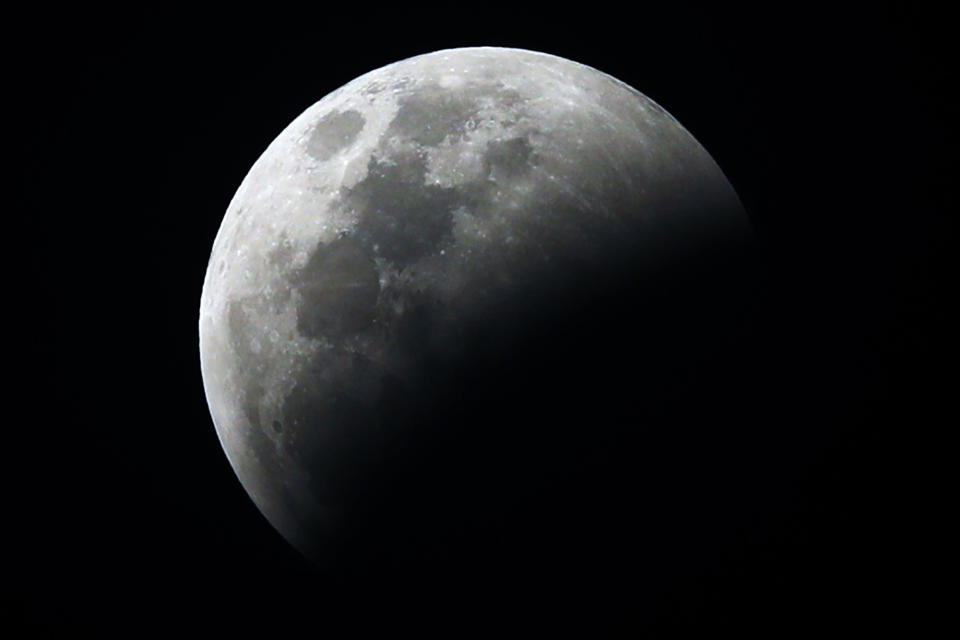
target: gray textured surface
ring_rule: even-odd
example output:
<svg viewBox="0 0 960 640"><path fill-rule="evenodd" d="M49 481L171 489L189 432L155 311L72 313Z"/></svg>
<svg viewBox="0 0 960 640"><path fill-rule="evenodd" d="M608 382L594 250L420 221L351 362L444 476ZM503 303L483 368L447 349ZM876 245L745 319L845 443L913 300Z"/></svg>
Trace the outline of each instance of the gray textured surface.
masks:
<svg viewBox="0 0 960 640"><path fill-rule="evenodd" d="M293 121L256 161L229 206L215 241L203 289L200 312L200 347L204 386L217 431L231 464L258 507L286 538L312 558L335 529L353 477L372 463L350 458L351 446L391 428L393 398L426 394L424 366L435 354L469 363L465 335L478 323L508 322L509 312L545 291L575 296L579 275L629 262L631 269L655 269L702 245L748 236L747 220L733 190L709 155L669 114L631 88L594 69L556 57L521 50L480 48L442 51L398 62L363 76L325 97Z"/></svg>

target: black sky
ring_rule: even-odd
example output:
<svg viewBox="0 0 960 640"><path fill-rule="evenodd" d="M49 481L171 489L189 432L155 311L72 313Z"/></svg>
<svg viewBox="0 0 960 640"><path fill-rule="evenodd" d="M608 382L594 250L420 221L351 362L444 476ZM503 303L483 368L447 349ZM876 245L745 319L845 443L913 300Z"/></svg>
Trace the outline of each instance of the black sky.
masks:
<svg viewBox="0 0 960 640"><path fill-rule="evenodd" d="M947 397L955 378L948 361L948 256L952 250L956 130L944 87L954 77L946 18L921 7L842 3L763 6L671 3L567 6L485 3L344 8L306 4L199 12L154 9L14 13L8 21L14 118L8 121L17 151L16 218L28 226L6 236L14 252L27 254L10 276L27 321L22 341L32 354L12 405L27 405L26 444L4 448L13 499L3 525L14 537L4 551L2 624L57 635L82 629L119 637L172 631L265 629L282 638L304 629L426 626L450 631L583 628L598 636L618 627L669 635L723 629L765 631L776 637L796 631L912 629L941 605L924 587L940 560ZM401 577L371 568L372 584L349 574L314 572L275 532L246 497L221 451L202 393L196 334L199 295L212 241L228 202L252 163L286 124L319 98L368 70L438 48L477 45L509 46L544 51L593 66L635 87L667 109L709 150L737 190L763 243L763 278L777 319L729 371L769 391L777 378L785 387L757 399L755 412L778 437L754 440L705 409L686 409L691 434L748 460L765 456L761 487L731 483L723 506L742 505L714 531L690 514L676 517L701 533L651 551L650 572L624 575L615 553L600 555L608 570L583 569L582 559L605 539L581 524L586 548L550 549L583 591L555 593L545 584L518 585L508 572L426 589L415 570ZM589 520L604 510L630 511L624 490L570 501ZM716 481L706 470L660 492L663 503L685 500ZM772 366L768 374L749 369L757 361Z"/></svg>

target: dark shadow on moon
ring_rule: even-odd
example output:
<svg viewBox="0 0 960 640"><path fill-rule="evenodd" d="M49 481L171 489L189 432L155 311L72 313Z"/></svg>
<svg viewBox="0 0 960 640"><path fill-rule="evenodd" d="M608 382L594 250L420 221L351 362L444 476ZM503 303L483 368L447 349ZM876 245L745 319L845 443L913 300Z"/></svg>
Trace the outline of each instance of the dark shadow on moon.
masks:
<svg viewBox="0 0 960 640"><path fill-rule="evenodd" d="M604 593L604 585L591 583L614 571L633 576L635 590L653 589L659 577L680 574L723 548L763 498L767 479L781 461L801 412L784 416L787 381L770 375L788 355L767 347L777 329L763 303L763 287L753 254L712 251L645 280L627 278L620 264L618 276L599 268L557 290L482 314L467 333L456 358L429 348L430 312L411 319L410 340L421 334L425 365L416 386L392 377L369 383L365 398L342 395L316 420L340 426L313 452L314 490L341 509L337 534L318 542L311 555L323 572L383 588L400 588L414 574L418 584L465 588L474 583L495 583L516 596L529 589L562 597ZM366 366L358 361L343 388L361 388Z"/></svg>

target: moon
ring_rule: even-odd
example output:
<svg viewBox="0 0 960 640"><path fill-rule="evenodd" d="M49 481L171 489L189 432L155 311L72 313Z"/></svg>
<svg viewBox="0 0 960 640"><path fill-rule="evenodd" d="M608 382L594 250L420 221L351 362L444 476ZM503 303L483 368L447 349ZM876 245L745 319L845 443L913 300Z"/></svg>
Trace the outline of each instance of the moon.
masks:
<svg viewBox="0 0 960 640"><path fill-rule="evenodd" d="M496 385L469 377L502 365L555 319L582 312L593 291L614 281L619 288L655 275L714 246L739 246L752 236L747 217L733 188L707 151L665 110L633 88L593 68L552 55L517 49L480 47L438 51L397 62L363 75L320 100L291 122L255 162L230 202L214 242L202 290L199 323L200 357L206 397L221 444L244 489L273 526L304 555L320 562L375 519L370 513L388 503L393 482L398 469L418 464L404 443L438 437L449 446L443 473L403 488L409 494L457 483L465 489L454 502L468 503L484 494L488 507L515 488L494 483L472 492L466 489L502 463L511 441L483 448L489 462L460 473L454 452L467 448L462 421L440 417L482 409ZM487 423L489 429L522 431L537 420L507 411ZM522 469L524 456L514 451L511 464ZM571 370L563 375L587 377L588 372Z"/></svg>

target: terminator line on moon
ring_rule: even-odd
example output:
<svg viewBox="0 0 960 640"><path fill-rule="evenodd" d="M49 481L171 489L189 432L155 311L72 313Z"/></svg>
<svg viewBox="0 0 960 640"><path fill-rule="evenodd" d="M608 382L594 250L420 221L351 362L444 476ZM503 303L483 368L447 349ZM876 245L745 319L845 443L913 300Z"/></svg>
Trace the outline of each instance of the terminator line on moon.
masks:
<svg viewBox="0 0 960 640"><path fill-rule="evenodd" d="M205 392L219 437L235 473L259 509L291 543L309 557L321 557L323 542L336 527L349 475L338 458L352 438L362 440L372 428L390 429L392 397L428 394L425 368L436 355L469 362L470 354L459 353L465 335L478 323L494 324L543 290L576 297L578 274L619 261L652 269L706 243L749 237L749 225L736 194L707 151L663 109L632 88L595 69L554 56L522 50L481 47L440 51L398 62L366 74L321 99L293 121L255 162L228 207L214 244L203 287L200 310L200 353Z"/></svg>

